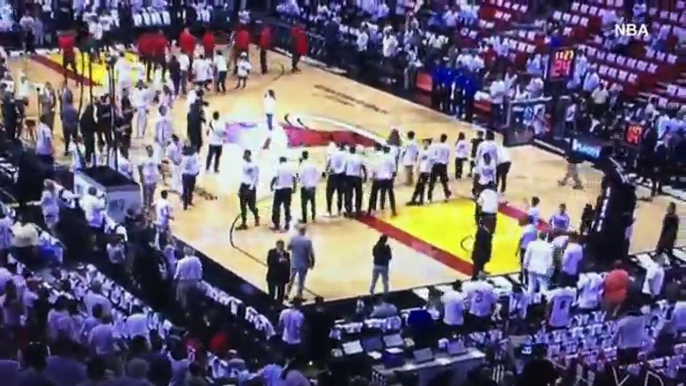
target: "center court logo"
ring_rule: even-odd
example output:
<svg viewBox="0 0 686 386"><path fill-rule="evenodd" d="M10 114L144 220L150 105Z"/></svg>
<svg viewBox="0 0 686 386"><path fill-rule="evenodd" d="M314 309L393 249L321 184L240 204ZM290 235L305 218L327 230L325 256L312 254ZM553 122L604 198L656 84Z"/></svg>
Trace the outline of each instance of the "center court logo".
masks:
<svg viewBox="0 0 686 386"><path fill-rule="evenodd" d="M316 128L317 121L323 121L324 118L309 117L295 118L287 114L282 122L274 125L274 133L270 133L265 121L244 121L228 122L226 129L225 143L235 144L248 149L269 149L279 145L289 148L314 148L327 146L330 142L341 143L351 146L373 147L381 138L377 138L374 134L363 129L350 127L342 122L337 122L326 119L327 122L337 128L333 130L323 130Z"/></svg>

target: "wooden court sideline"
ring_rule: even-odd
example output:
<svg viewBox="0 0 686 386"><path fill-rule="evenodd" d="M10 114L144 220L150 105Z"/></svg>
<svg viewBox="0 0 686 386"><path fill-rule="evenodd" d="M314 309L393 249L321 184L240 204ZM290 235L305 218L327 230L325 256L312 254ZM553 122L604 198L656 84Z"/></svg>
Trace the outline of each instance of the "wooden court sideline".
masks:
<svg viewBox="0 0 686 386"><path fill-rule="evenodd" d="M266 76L254 75L245 90L230 90L227 95L210 95L208 112L218 110L231 121L259 124L263 119L262 97L267 89L273 89L277 97L277 116L299 117L314 131L325 132L355 130L376 138L386 138L391 126L397 126L406 132L412 130L420 137L436 137L445 132L452 143L461 130L470 138L477 130L469 124L456 121L437 112L305 64L300 74L281 73L289 64L289 58L270 53L271 73ZM228 144L225 148L220 174L201 174L199 185L220 197L214 201L196 200L196 205L190 211L182 211L177 200L173 231L176 236L257 286L264 289L266 252L279 240L289 236L270 232L270 192L264 184L258 188L262 225L243 232L232 232L238 213L237 190L240 146ZM375 218L364 222L336 218L307 226L315 247L317 263L307 278L308 298L317 294L327 299L347 298L367 294L371 275L371 249L382 231L394 222L384 213ZM580 172L587 189L579 191L557 186L557 180L565 171L564 159L536 148L527 146L511 149L512 165L506 197L512 210L525 210L531 196L537 195L542 199L541 210L545 219L553 214L559 203L566 203L573 221L577 223L584 205L595 201L600 189L601 174L588 165L582 165ZM397 290L465 278L465 273L436 257L433 246L420 233L412 238L393 240L392 245L394 256L391 266L391 290ZM641 202L638 207L631 251L653 250L661 230L654 222L664 214L668 199L658 198L651 203ZM36 62L20 63L12 62L13 71L23 68L32 82L52 81L55 87L61 83L61 75ZM254 160L261 166L262 182L266 182L279 154L296 156L301 150L272 147L257 153ZM185 136L185 102L181 100L176 102L173 112L177 133ZM401 218L412 189L397 183L396 193ZM467 196L472 183L464 180L450 183L453 191L459 195ZM423 216L422 221L436 222L436 228L445 232L446 243L450 242L450 229L442 228L441 217L427 221L421 210L411 216ZM309 151L317 162L323 163L325 151L324 147L310 147ZM325 213L322 188L316 198L320 214ZM300 207L297 194L293 203L293 216L299 219ZM257 63L257 51L253 50L251 60ZM458 256L468 266L469 256ZM56 136L62 132L57 121ZM436 196L441 199L442 193L437 189ZM433 235L436 240L443 236Z"/></svg>

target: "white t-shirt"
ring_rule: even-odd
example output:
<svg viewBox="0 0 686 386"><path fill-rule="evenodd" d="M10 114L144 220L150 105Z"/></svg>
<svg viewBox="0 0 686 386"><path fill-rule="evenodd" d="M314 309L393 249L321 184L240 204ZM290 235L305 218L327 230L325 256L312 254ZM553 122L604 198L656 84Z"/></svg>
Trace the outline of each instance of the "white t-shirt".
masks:
<svg viewBox="0 0 686 386"><path fill-rule="evenodd" d="M441 299L444 305L444 316L443 320L446 325L455 326L463 325L464 321L465 300L465 296L462 292L454 291L445 292Z"/></svg>
<svg viewBox="0 0 686 386"><path fill-rule="evenodd" d="M548 302L551 306L551 309L548 322L553 327L557 328L567 326L570 320L571 314L571 308L576 298L576 291L574 288L566 287L554 289L547 294Z"/></svg>
<svg viewBox="0 0 686 386"><path fill-rule="evenodd" d="M497 302L498 298L493 287L490 283L483 281L470 281L463 284L463 291L466 295L469 301L469 313L478 317L484 317L490 315L496 302Z"/></svg>
<svg viewBox="0 0 686 386"><path fill-rule="evenodd" d="M286 163L282 163L277 166L276 177L276 181L273 189L292 189L294 186L294 178L296 174L296 171L292 164Z"/></svg>
<svg viewBox="0 0 686 386"><path fill-rule="evenodd" d="M477 202L481 208L481 212L487 214L497 214L498 210L498 195L496 191L492 189L486 189L480 193Z"/></svg>
<svg viewBox="0 0 686 386"><path fill-rule="evenodd" d="M662 289L663 284L664 280L664 269L660 265L656 263L651 263L647 268L646 276L644 280L642 292L645 294L655 296L659 295Z"/></svg>
<svg viewBox="0 0 686 386"><path fill-rule="evenodd" d="M153 157L146 157L141 164L141 181L146 185L154 184L158 182L159 178L159 171L157 163Z"/></svg>
<svg viewBox="0 0 686 386"><path fill-rule="evenodd" d="M172 217L172 208L168 200L161 198L156 200L154 205L155 209L155 213L156 217L155 218L157 226L161 228L166 228L169 226L170 220Z"/></svg>
<svg viewBox="0 0 686 386"><path fill-rule="evenodd" d="M216 68L217 72L227 72L227 62L226 58L222 55L216 55L213 60L215 68Z"/></svg>
<svg viewBox="0 0 686 386"><path fill-rule="evenodd" d="M604 280L602 276L594 272L581 275L577 285L579 292L579 307L583 309L590 309L598 307Z"/></svg>
<svg viewBox="0 0 686 386"><path fill-rule="evenodd" d="M276 103L275 99L268 95L267 94L264 98L264 106L265 114L268 115L273 115L275 110L275 103Z"/></svg>
<svg viewBox="0 0 686 386"><path fill-rule="evenodd" d="M279 325L283 328L282 339L286 344L299 344L301 341L301 335L304 319L303 313L296 309L289 308L282 311L279 318Z"/></svg>

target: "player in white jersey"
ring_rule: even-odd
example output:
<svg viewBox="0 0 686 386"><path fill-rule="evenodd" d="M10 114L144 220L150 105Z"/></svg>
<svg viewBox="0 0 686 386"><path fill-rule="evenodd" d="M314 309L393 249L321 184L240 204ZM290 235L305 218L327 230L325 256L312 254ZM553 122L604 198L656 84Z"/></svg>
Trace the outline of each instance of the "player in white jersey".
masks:
<svg viewBox="0 0 686 386"><path fill-rule="evenodd" d="M247 53L243 52L240 57L236 65L237 67L237 76L238 80L237 84L235 88L237 89L242 88L246 88L247 80L252 69L252 65L250 63L248 59Z"/></svg>
<svg viewBox="0 0 686 386"><path fill-rule="evenodd" d="M123 90L130 89L132 86L132 70L131 65L125 57L125 53L122 53L115 64L114 69L117 87L117 94L121 94Z"/></svg>
<svg viewBox="0 0 686 386"><path fill-rule="evenodd" d="M174 219L172 207L168 200L168 190L163 190L158 198L153 205L155 213L155 224L157 231L157 236L158 240L164 235L163 237L167 237L171 221Z"/></svg>
<svg viewBox="0 0 686 386"><path fill-rule="evenodd" d="M571 319L572 311L572 307L576 299L577 295L576 289L572 287L560 287L548 292L546 296L547 300L547 304L548 326L555 329L567 327Z"/></svg>
<svg viewBox="0 0 686 386"><path fill-rule="evenodd" d="M53 182L49 180L45 180L44 183L44 190L43 190L40 203L45 222L49 229L54 233L57 224L59 220L59 206L57 200L57 194L55 190L55 186Z"/></svg>
<svg viewBox="0 0 686 386"><path fill-rule="evenodd" d="M132 104L136 111L136 123L135 121L137 139L145 137L148 122L149 102L150 104L149 95L149 90L145 86L144 81L139 81L136 88L133 92L132 99Z"/></svg>
<svg viewBox="0 0 686 386"><path fill-rule="evenodd" d="M183 145L178 137L174 133L171 137L171 141L166 148L166 157L168 161L171 176L171 180L169 184L170 190L177 193L181 193L181 173L180 166L182 158Z"/></svg>
<svg viewBox="0 0 686 386"><path fill-rule="evenodd" d="M403 146L400 158L405 170L405 174L406 178L405 182L407 186L412 186L414 183L414 170L417 165L416 164L419 157L420 150L420 146L415 138L415 131L411 131L407 133L408 140Z"/></svg>
<svg viewBox="0 0 686 386"><path fill-rule="evenodd" d="M491 323L491 318L497 302L498 298L493 286L487 281L485 275L482 271L478 276L476 280L465 282L463 285L463 291L467 297L469 304L470 330L474 331L487 329Z"/></svg>
<svg viewBox="0 0 686 386"><path fill-rule="evenodd" d="M601 299L604 279L601 275L595 272L589 272L581 275L577 284L577 288L579 292L578 301L578 308L584 310L593 310L598 307Z"/></svg>
<svg viewBox="0 0 686 386"><path fill-rule="evenodd" d="M159 163L154 158L154 152L152 146L147 145L146 148L146 157L144 158L139 166L139 171L140 181L142 185L143 208L146 212L150 209L153 203L155 191L159 180Z"/></svg>
<svg viewBox="0 0 686 386"><path fill-rule="evenodd" d="M431 139L423 139L423 149L419 152L418 159L418 170L419 174L418 177L411 200L407 204L408 206L423 205L425 195L426 187L429 181L433 163L432 151L430 147L431 143Z"/></svg>
<svg viewBox="0 0 686 386"><path fill-rule="evenodd" d="M253 153L249 150L245 150L243 156L241 183L239 189L239 202L241 214L241 224L235 229L240 230L244 230L248 229L247 222L247 215L248 209L252 212L255 222L255 226L259 226L259 214L256 205L256 189L259 182L259 166L253 163L251 157Z"/></svg>
<svg viewBox="0 0 686 386"><path fill-rule="evenodd" d="M162 104L159 108L159 116L155 124L154 131L154 142L153 147L154 153L153 158L158 165L160 164L166 153L166 148L170 141L173 133L172 122L171 118L167 114L167 107Z"/></svg>

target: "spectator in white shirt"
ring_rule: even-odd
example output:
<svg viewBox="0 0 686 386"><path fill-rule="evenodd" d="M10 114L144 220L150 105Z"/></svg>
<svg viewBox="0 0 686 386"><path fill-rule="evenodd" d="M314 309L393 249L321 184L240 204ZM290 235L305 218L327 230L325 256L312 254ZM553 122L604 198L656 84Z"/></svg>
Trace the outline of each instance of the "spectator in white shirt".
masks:
<svg viewBox="0 0 686 386"><path fill-rule="evenodd" d="M85 306L87 311L91 315L93 315L93 308L97 305L101 305L104 315L111 315L112 305L109 299L102 295L102 284L98 281L94 281L91 285L91 289L85 296L83 300Z"/></svg>
<svg viewBox="0 0 686 386"><path fill-rule="evenodd" d="M664 268L661 266L662 259L661 255L657 255L656 260L649 263L646 269L646 274L642 288L642 292L649 301L653 300L661 294L665 276Z"/></svg>
<svg viewBox="0 0 686 386"><path fill-rule="evenodd" d="M452 290L445 292L441 298L441 302L443 303L443 323L454 333L460 333L464 323L464 315L466 299L465 295L462 291L462 283L459 281L455 281L452 286Z"/></svg>
<svg viewBox="0 0 686 386"><path fill-rule="evenodd" d="M620 365L635 363L638 359L638 354L643 346L645 338L645 317L637 307L631 306L630 310L617 321L617 328L615 337L617 346L617 360Z"/></svg>
<svg viewBox="0 0 686 386"><path fill-rule="evenodd" d="M600 82L597 88L595 88L591 94L592 104L592 115L597 119L601 119L607 110L607 104L609 97L609 93L606 87L604 82Z"/></svg>
<svg viewBox="0 0 686 386"><path fill-rule="evenodd" d="M489 91L491 102L491 127L495 128L495 129L499 128L503 121L504 116L503 111L503 106L504 100L506 93L506 87L504 81L499 79L494 82L490 85Z"/></svg>
<svg viewBox="0 0 686 386"><path fill-rule="evenodd" d="M549 284L553 268L553 246L545 240L547 236L544 232L540 232L538 240L529 243L525 252L523 266L528 278L528 292L531 294L547 291Z"/></svg>
<svg viewBox="0 0 686 386"><path fill-rule="evenodd" d="M463 292L467 297L469 305L469 309L468 313L470 318L469 325L469 329L473 331L482 331L488 329L491 323L491 318L497 302L498 298L493 286L486 280L486 276L484 272L480 272L476 280L468 281L463 284Z"/></svg>
<svg viewBox="0 0 686 386"><path fill-rule="evenodd" d="M292 307L285 309L280 313L278 326L282 331L282 340L286 345L285 351L292 356L298 352L302 337L304 321L304 314L299 310L302 302L299 297L292 300Z"/></svg>
<svg viewBox="0 0 686 386"><path fill-rule="evenodd" d="M186 308L190 293L197 288L203 277L203 268L200 259L196 256L191 248L185 246L184 251L184 257L178 261L175 274L176 288L176 298L184 309Z"/></svg>
<svg viewBox="0 0 686 386"><path fill-rule="evenodd" d="M562 254L561 279L563 285L574 286L578 280L580 265L583 259L583 248L579 242L579 235L574 232L569 237L568 242Z"/></svg>

